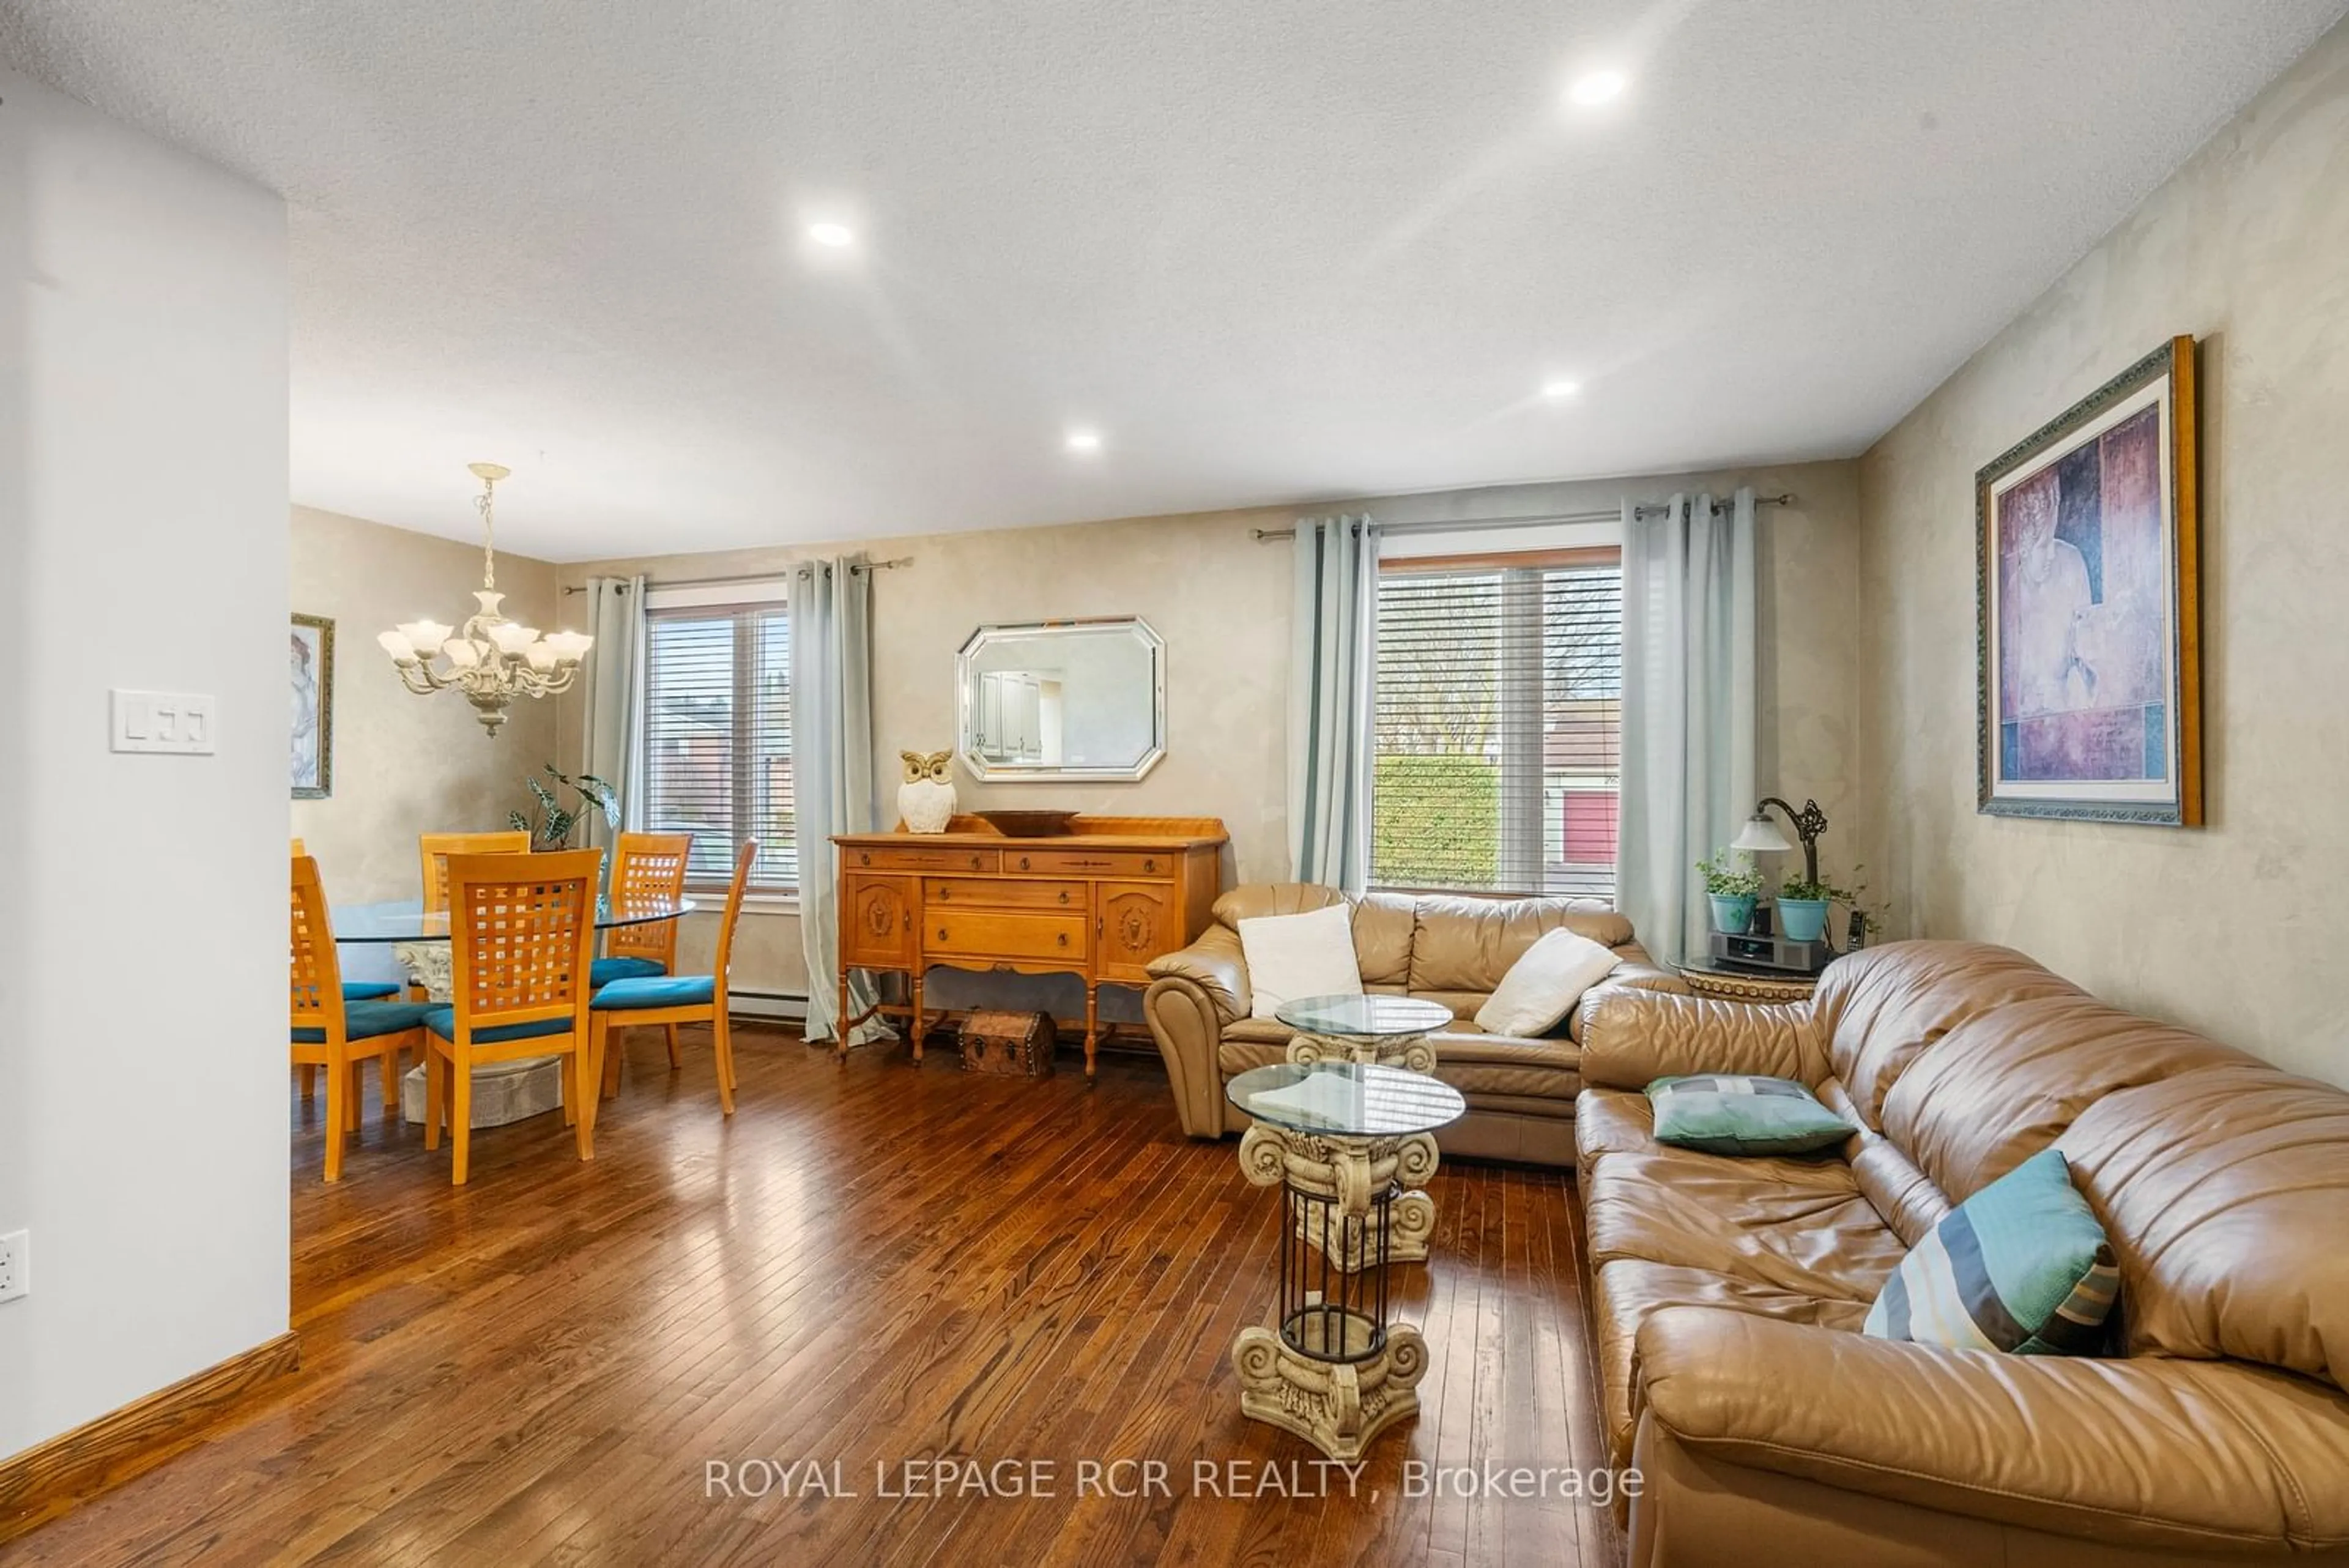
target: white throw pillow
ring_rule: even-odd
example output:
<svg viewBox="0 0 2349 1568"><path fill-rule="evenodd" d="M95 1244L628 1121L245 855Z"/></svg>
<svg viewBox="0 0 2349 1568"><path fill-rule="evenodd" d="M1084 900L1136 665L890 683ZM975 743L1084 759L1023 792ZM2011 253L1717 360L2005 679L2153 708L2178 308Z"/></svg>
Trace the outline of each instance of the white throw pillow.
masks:
<svg viewBox="0 0 2349 1568"><path fill-rule="evenodd" d="M1612 950L1562 926L1544 935L1511 967L1495 991L1475 1016L1478 1026L1489 1033L1523 1038L1539 1037L1557 1025L1588 990L1609 974L1620 961Z"/></svg>
<svg viewBox="0 0 2349 1568"><path fill-rule="evenodd" d="M1362 989L1352 934L1350 907L1341 903L1304 914L1240 919L1237 929L1253 996L1251 1018L1272 1019L1279 1006L1293 1000L1323 995L1361 995Z"/></svg>

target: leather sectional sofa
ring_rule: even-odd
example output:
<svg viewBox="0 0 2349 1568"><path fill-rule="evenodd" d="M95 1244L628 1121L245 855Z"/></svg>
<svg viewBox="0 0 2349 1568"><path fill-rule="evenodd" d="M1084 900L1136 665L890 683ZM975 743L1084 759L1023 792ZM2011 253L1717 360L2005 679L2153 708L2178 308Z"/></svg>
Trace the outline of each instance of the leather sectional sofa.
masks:
<svg viewBox="0 0 2349 1568"><path fill-rule="evenodd" d="M1915 941L1852 955L1831 965L1811 1003L1763 1008L1612 989L1584 1015L1576 1121L1605 1427L1615 1463L1637 1465L1644 1488L1628 1508L1633 1568L1713 1565L2184 1564L2266 1559L2349 1563L2349 1092L2289 1075L2235 1050L2102 1003L2017 952L1979 944ZM2109 1357L2024 1357L1872 1340L1858 1332L1871 1299L1900 1259L1954 1204L2048 1146L2061 1150L2117 1254L2123 1285ZM1835 1153L1801 1158L1727 1158L1658 1146L1642 1086L1658 1076L1695 1071L1752 1072L1801 1079L1863 1130Z"/></svg>
<svg viewBox="0 0 2349 1568"><path fill-rule="evenodd" d="M1516 961L1544 933L1564 925L1614 950L1623 961L1581 1004L1625 986L1685 991L1681 980L1653 964L1624 917L1599 903L1558 898L1504 898L1375 893L1353 901L1353 941L1365 990L1431 998L1454 1011L1454 1023L1432 1037L1439 1076L1462 1091L1468 1115L1437 1135L1446 1153L1570 1167L1576 1158L1571 1122L1581 1083L1576 1017L1552 1036L1536 1039L1487 1035L1473 1018ZM1311 884L1246 885L1223 893L1213 907L1214 922L1191 947L1152 961L1144 1013L1164 1060L1185 1133L1207 1139L1240 1130L1242 1119L1226 1106L1223 1085L1240 1072L1283 1059L1293 1031L1271 1020L1250 1019L1252 994L1237 928L1242 919L1308 912L1347 900L1335 889Z"/></svg>

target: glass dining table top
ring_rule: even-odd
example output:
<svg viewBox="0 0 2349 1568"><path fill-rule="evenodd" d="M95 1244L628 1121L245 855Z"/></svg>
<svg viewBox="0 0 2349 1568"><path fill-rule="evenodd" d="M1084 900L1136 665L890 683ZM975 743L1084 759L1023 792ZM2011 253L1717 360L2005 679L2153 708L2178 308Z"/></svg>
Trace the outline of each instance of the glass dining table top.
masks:
<svg viewBox="0 0 2349 1568"><path fill-rule="evenodd" d="M1452 1010L1428 1000L1388 993L1330 994L1296 999L1279 1004L1274 1012L1278 1022L1301 1033L1324 1036L1380 1038L1426 1033L1441 1029L1455 1018Z"/></svg>
<svg viewBox="0 0 2349 1568"><path fill-rule="evenodd" d="M1237 1074L1225 1087L1231 1105L1253 1118L1295 1132L1368 1138L1398 1137L1435 1130L1464 1116L1465 1100L1455 1088L1423 1074L1377 1064L1321 1062L1310 1065L1279 1063Z"/></svg>
<svg viewBox="0 0 2349 1568"><path fill-rule="evenodd" d="M385 943L446 942L450 938L450 917L447 911L424 912L419 901L337 908L330 913L336 942ZM605 897L598 900L595 926L599 930L678 919L695 910L697 905L692 898L614 901Z"/></svg>

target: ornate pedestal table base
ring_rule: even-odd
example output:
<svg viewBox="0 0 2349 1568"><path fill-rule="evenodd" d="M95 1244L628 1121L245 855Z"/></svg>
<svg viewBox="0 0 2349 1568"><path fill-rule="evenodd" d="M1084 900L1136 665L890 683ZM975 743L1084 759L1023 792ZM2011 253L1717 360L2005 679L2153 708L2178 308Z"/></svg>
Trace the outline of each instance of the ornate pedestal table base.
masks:
<svg viewBox="0 0 2349 1568"><path fill-rule="evenodd" d="M1458 1092L1430 1078L1376 1064L1318 1063L1259 1068L1234 1078L1226 1092L1234 1105L1256 1117L1240 1144L1242 1172L1253 1185L1281 1188L1287 1220L1283 1227L1278 1313L1276 1326L1242 1329L1231 1350L1245 1416L1289 1430L1340 1462L1355 1461L1381 1430L1417 1413L1416 1387L1428 1368L1428 1348L1418 1329L1388 1322L1390 1265L1405 1255L1423 1259L1434 1207L1425 1193L1403 1190L1406 1174L1433 1168L1436 1152L1430 1131L1465 1111Z"/></svg>
<svg viewBox="0 0 2349 1568"><path fill-rule="evenodd" d="M1275 1016L1297 1030L1287 1049L1286 1061L1301 1068L1333 1062L1395 1068L1432 1076L1437 1057L1428 1033L1453 1021L1451 1010L1423 999L1372 993L1302 999L1283 1004ZM1389 1255L1397 1262L1423 1262L1436 1220L1436 1207L1423 1189L1435 1172L1440 1154L1433 1138L1423 1136L1395 1144L1392 1171L1380 1173L1376 1179L1392 1179L1400 1189L1371 1222L1385 1230ZM1343 1231L1332 1236L1340 1248L1330 1258L1338 1268L1351 1272L1365 1267L1361 1248L1346 1244ZM1243 1165L1249 1157L1243 1142Z"/></svg>
<svg viewBox="0 0 2349 1568"><path fill-rule="evenodd" d="M476 1129L504 1126L562 1107L562 1069L560 1058L550 1056L492 1064L474 1069L470 1125ZM445 1003L453 997L452 953L447 940L395 943L393 954L432 1001ZM425 1119L426 1083L420 1064L403 1075L400 1096L403 1120L421 1126Z"/></svg>

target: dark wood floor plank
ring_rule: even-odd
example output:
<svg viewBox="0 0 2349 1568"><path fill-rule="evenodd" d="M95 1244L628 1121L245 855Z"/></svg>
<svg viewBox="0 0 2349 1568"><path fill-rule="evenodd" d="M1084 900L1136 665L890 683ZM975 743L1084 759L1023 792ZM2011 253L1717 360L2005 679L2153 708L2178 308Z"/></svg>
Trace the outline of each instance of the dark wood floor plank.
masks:
<svg viewBox="0 0 2349 1568"><path fill-rule="evenodd" d="M1394 1315L1424 1332L1432 1353L1418 1421L1376 1445L1351 1495L1308 1444L1240 1417L1228 1350L1240 1327L1272 1318L1280 1202L1242 1179L1233 1147L1182 1138L1154 1061L1105 1055L1096 1088L1072 1073L1034 1082L959 1073L947 1052L913 1070L902 1049L857 1052L843 1068L781 1030L738 1030L740 1114L718 1115L705 1032L687 1031L688 1065L672 1074L657 1032L626 1036L623 1096L602 1106L595 1162L578 1162L555 1116L481 1134L468 1188L450 1188L448 1158L370 1097L338 1186L318 1181L324 1104L293 1105L294 1308L304 1366L223 1415L200 1446L4 1550L9 1563L420 1562L474 1563L739 1563L1177 1564L1619 1563L1621 1539L1605 1512L1551 1500L1404 1496L1404 1467L1600 1463L1579 1218L1561 1174L1447 1163L1435 1179L1440 1219L1431 1262L1396 1269ZM938 1459L1050 1461L1051 1495L879 1497L874 1472ZM847 1496L705 1497L706 1461L835 1465ZM1171 1496L1079 1497L1082 1460L1160 1463ZM1195 1463L1224 1480L1306 1477L1306 1495L1214 1496L1195 1486Z"/></svg>

